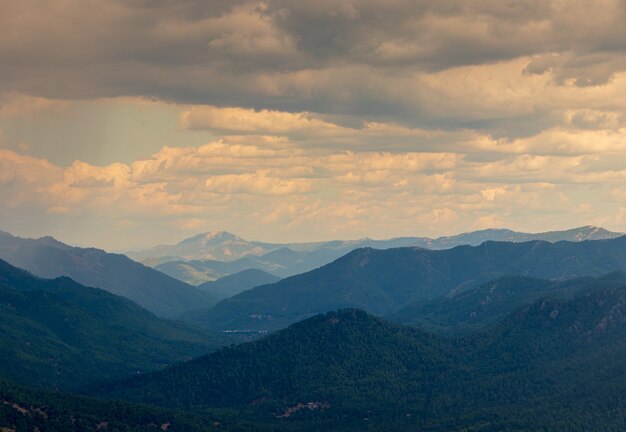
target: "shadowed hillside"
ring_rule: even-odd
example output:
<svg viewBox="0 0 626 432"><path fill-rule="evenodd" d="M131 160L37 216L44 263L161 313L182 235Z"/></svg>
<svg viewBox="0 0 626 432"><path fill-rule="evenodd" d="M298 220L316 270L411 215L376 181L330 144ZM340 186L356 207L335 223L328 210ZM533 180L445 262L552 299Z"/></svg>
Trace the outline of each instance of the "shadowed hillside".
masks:
<svg viewBox="0 0 626 432"><path fill-rule="evenodd" d="M51 388L76 388L89 382L153 370L209 352L228 342L223 336L159 318L128 300L99 289L85 287L66 277L49 280L39 279L0 260L0 375L20 383Z"/></svg>
<svg viewBox="0 0 626 432"><path fill-rule="evenodd" d="M373 430L426 430L430 431L503 430L597 430L618 431L623 427L626 409L623 390L626 386L626 371L621 360L626 353L626 286L595 289L570 299L543 299L520 309L486 332L460 339L451 339L392 324L357 310L345 310L316 316L258 341L233 347L159 372L114 383L98 389L100 395L181 408L202 407L241 408L261 424L299 424L302 429L332 425L340 430L359 430L366 425Z"/></svg>

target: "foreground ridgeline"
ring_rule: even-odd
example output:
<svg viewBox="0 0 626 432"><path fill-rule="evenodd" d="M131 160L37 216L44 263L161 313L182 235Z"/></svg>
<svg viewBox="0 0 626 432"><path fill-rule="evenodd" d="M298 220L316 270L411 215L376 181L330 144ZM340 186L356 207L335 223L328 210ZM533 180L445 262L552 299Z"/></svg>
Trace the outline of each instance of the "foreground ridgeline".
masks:
<svg viewBox="0 0 626 432"><path fill-rule="evenodd" d="M85 432L119 431L130 432L184 432L231 431L242 430L235 427L214 423L205 417L201 418L193 415L160 408L142 406L121 402L109 402L62 393L28 389L11 384L0 379L0 429L4 432L30 432L34 431Z"/></svg>

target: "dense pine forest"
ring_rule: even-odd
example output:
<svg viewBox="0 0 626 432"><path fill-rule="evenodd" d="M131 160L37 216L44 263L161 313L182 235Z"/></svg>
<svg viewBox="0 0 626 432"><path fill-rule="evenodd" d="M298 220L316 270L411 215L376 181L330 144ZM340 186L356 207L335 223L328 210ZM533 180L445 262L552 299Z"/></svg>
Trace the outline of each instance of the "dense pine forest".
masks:
<svg viewBox="0 0 626 432"><path fill-rule="evenodd" d="M567 300L545 298L518 310L486 332L463 338L451 338L389 323L357 310L348 310L317 316L264 339L220 351L214 354L152 374L97 388L96 394L186 409L217 407L243 410L252 418L268 419L269 424L276 424L287 417L301 428L316 424L370 427L374 430L556 430L622 430L624 426L626 373L621 360L626 353L626 285L619 288L599 288Z"/></svg>

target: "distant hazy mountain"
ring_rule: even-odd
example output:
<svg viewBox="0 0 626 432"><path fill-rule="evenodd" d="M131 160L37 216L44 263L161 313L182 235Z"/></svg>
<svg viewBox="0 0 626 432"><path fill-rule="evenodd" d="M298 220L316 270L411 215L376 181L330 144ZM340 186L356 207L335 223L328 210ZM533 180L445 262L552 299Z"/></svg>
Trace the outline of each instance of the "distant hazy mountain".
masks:
<svg viewBox="0 0 626 432"><path fill-rule="evenodd" d="M0 260L0 375L20 383L52 388L77 388L88 383L153 370L206 353L225 343L223 336L159 318L128 300L100 289L85 287L66 277L54 279L41 279Z"/></svg>
<svg viewBox="0 0 626 432"><path fill-rule="evenodd" d="M186 261L180 260L168 262L154 266L157 270L172 277L191 284L196 285L215 280L249 269L258 269L263 270L269 273L265 264L259 264L255 257L246 257L233 261L198 260Z"/></svg>
<svg viewBox="0 0 626 432"><path fill-rule="evenodd" d="M53 278L61 276L68 276L84 285L101 288L134 301L141 306L161 316L174 316L191 309L214 304L216 300L208 294L156 270L133 261L124 255L108 253L102 250L91 248L81 248L68 246L50 237L45 237L38 239L25 239L0 232L0 257L15 266L23 268L40 277Z"/></svg>
<svg viewBox="0 0 626 432"><path fill-rule="evenodd" d="M523 242L535 240L541 240L551 242L565 241L576 242L588 240L599 240L616 238L624 235L624 233L612 232L602 228L590 226L561 231L554 231L532 234L512 231L507 229L491 229L483 230L461 234L449 237L442 237L432 240L432 242L428 247L432 249L445 249L461 245L478 245L486 241L496 241Z"/></svg>
<svg viewBox="0 0 626 432"><path fill-rule="evenodd" d="M215 281L210 281L198 286L198 289L210 293L214 298L223 299L230 297L257 286L278 282L280 278L272 275L261 270L253 269L248 269L219 279Z"/></svg>
<svg viewBox="0 0 626 432"><path fill-rule="evenodd" d="M346 307L357 307L379 315L390 314L412 303L427 301L466 290L503 275L515 275L549 279L567 279L586 276L598 276L617 270L626 271L626 237L609 240L553 243L538 241L520 243L500 242L486 242L478 246L460 246L450 249L436 251L417 248L401 248L385 250L367 249L356 250L329 264L313 271L284 279L274 284L257 287L221 301L199 320L212 328L231 329L257 329L274 330L319 313Z"/></svg>
<svg viewBox="0 0 626 432"><path fill-rule="evenodd" d="M270 424L281 430L316 430L457 431L622 430L624 419L623 399L626 377L623 359L626 354L626 286L595 289L572 299L542 299L529 306L519 309L487 332L464 338L452 339L389 323L357 310L346 310L316 316L258 341L233 347L154 373L102 386L95 390L99 395L186 409L216 407L238 411L243 419L254 419L259 426Z"/></svg>
<svg viewBox="0 0 626 432"><path fill-rule="evenodd" d="M535 240L543 240L551 242L595 240L616 238L623 234L608 231L602 228L588 226L569 230L534 234L522 233L504 229L489 229L434 239L419 237L406 237L383 240L363 239L351 241L335 241L308 243L276 244L246 241L232 234L224 232L207 233L198 235L173 246L160 246L143 252L128 252L130 256L156 268L173 277L194 285L219 278L249 268L259 269L283 278L308 271L326 264L358 248L369 247L377 249L387 249L401 247L420 247L430 249L446 249L461 245L478 245L486 241L500 241L521 242Z"/></svg>
<svg viewBox="0 0 626 432"><path fill-rule="evenodd" d="M347 252L340 250L295 251L286 247L282 247L261 256L246 256L233 261L224 262L211 260L197 261L174 261L161 264L154 267L158 270L180 280L194 285L218 279L248 269L257 269L282 278L305 272L321 266L342 256Z"/></svg>
<svg viewBox="0 0 626 432"><path fill-rule="evenodd" d="M274 245L267 245L261 242L250 242L225 231L213 231L215 232L202 233L186 239L175 245L162 245L143 251L131 251L127 252L128 256L136 260L142 261L151 259L172 261L176 258L183 260L215 260L228 261L249 255L260 255L273 249Z"/></svg>

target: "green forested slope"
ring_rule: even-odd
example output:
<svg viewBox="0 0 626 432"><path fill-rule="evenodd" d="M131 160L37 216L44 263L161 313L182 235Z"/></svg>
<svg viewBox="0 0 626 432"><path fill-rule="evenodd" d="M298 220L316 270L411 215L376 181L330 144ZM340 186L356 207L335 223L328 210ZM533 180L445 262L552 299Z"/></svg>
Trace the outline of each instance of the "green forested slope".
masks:
<svg viewBox="0 0 626 432"><path fill-rule="evenodd" d="M51 280L39 279L0 260L0 375L20 383L53 388L76 388L89 382L140 372L146 372L211 351L225 343L224 336L159 318L128 300L99 289L85 287L66 277Z"/></svg>
<svg viewBox="0 0 626 432"><path fill-rule="evenodd" d="M618 287L626 284L626 272L614 272L599 278L584 277L565 281L552 281L521 276L503 276L474 288L454 293L432 300L414 303L405 307L394 313L387 316L389 320L403 324L408 324L427 329L444 331L458 334L481 330L497 322L522 305L527 305L542 297L547 296L566 298L578 293L601 287Z"/></svg>
<svg viewBox="0 0 626 432"><path fill-rule="evenodd" d="M209 416L201 417L161 408L142 406L121 402L111 402L76 396L70 394L28 389L0 380L0 431L31 432L35 431L48 432L93 432L100 431L123 432L200 432L216 430L227 431L248 429L232 428L227 424L216 424Z"/></svg>
<svg viewBox="0 0 626 432"><path fill-rule="evenodd" d="M240 409L244 418L252 418L261 424L296 426L302 430L313 430L318 427L334 430L517 431L622 431L626 412L626 368L622 360L626 354L626 287L596 287L569 299L542 299L518 310L487 331L460 338L450 338L389 323L358 310L347 310L316 316L261 340L233 347L159 372L114 383L98 388L95 394L194 410L204 407Z"/></svg>

